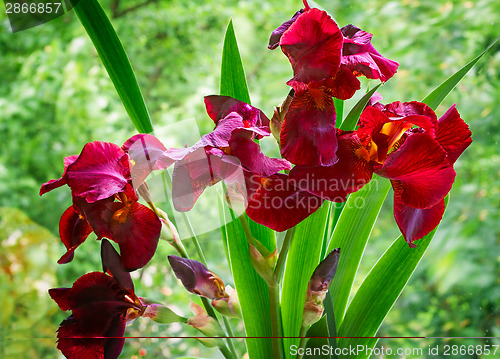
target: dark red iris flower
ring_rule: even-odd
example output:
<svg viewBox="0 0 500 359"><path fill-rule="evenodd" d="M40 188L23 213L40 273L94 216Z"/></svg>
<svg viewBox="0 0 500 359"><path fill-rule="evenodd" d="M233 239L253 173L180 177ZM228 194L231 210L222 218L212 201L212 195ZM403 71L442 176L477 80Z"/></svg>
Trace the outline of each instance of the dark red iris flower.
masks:
<svg viewBox="0 0 500 359"><path fill-rule="evenodd" d="M358 130L346 132L338 130L337 135L339 141L338 162L330 167L316 167L296 166L290 173L290 177L303 189L311 193L333 201L342 202L347 194L358 190L371 179L373 173L390 179L394 190L394 213L396 221L403 235L411 247L415 246L413 242L423 237L433 230L440 221L444 212L444 198L451 189L456 174L452 165L471 142L471 132L453 105L439 120L434 112L427 105L417 102L395 102L384 106L378 103L365 109L360 117Z"/></svg>
<svg viewBox="0 0 500 359"><path fill-rule="evenodd" d="M207 96L205 100L208 114L213 120L216 126L212 132L201 137L201 139L191 147L179 149L168 149L164 155L175 161L172 183L173 201L175 209L179 211L189 211L206 187L211 186L223 180L228 187L244 187L243 169L265 175L271 175L282 170L292 168L287 160L271 158L264 155L255 139L270 135L269 120L261 111L241 101L225 96Z"/></svg>
<svg viewBox="0 0 500 359"><path fill-rule="evenodd" d="M92 272L81 277L73 284L72 288L56 288L48 290L50 295L63 311L71 310L72 314L62 322L58 331L58 343L57 347L67 358L76 359L109 359L118 358L124 345L124 340L123 336L127 319L127 311L143 311L140 301L133 292L120 286L118 282L111 276L101 272Z"/></svg>
<svg viewBox="0 0 500 359"><path fill-rule="evenodd" d="M356 77L363 75L369 78L386 81L396 73L398 64L381 56L370 43L372 35L350 25L340 29L334 21L326 12L311 7L304 1L305 9L296 13L293 18L283 24L272 33L268 48L273 49L279 45L290 61L295 75L287 84L293 87L295 94L284 120L280 138L282 156L295 164L311 166L330 166L338 161L335 124L336 114L332 97L344 100L351 98L360 87L360 83Z"/></svg>
<svg viewBox="0 0 500 359"><path fill-rule="evenodd" d="M134 167L127 152L132 146L133 141L129 140L124 146L125 150L114 144L96 141L86 144L79 156L70 156L65 159L65 169L62 177L56 180L52 180L41 186L40 195L66 184L71 188L73 199L73 205L66 210L62 216L59 226L60 237L68 252L60 258L59 263L67 263L72 260L76 249L88 236L93 230L99 239L106 237L119 244L125 267L130 271L140 268L147 264L154 254L161 231L161 222L153 211L138 202L138 198L133 185L131 171ZM136 181L143 181L147 175L146 170L138 165Z"/></svg>
<svg viewBox="0 0 500 359"><path fill-rule="evenodd" d="M214 131L204 136L191 147L167 150L164 155L175 162L172 183L172 187L174 208L179 211L189 211L207 186L211 186L222 180L226 186L226 194L230 199L244 201L247 215L255 221L277 231L283 231L295 225L319 208L323 201L316 196L293 185L289 180L287 175L278 172L291 169L291 164L284 159L270 158L263 154L259 145L255 140L270 135L269 120L260 110L241 101L225 96L207 96L205 100L208 113L216 125Z"/></svg>
<svg viewBox="0 0 500 359"><path fill-rule="evenodd" d="M118 358L125 342L123 337L126 323L134 320L145 313L147 306L134 294L134 286L129 272L125 270L120 256L109 242L105 238L102 242L102 249L101 254L104 272L94 272L86 274L78 279L71 288L55 288L49 290L49 294L63 311L71 310L72 314L62 322L58 331L58 348L67 358L76 359L101 359Z"/></svg>
<svg viewBox="0 0 500 359"><path fill-rule="evenodd" d="M394 213L397 224L410 246L415 246L413 242L425 236L438 225L444 212L444 198L451 189L456 174L453 168L455 162L472 141L470 131L467 125L461 118L454 105L439 120L431 109L421 102L396 102L388 105L368 108L362 114L358 131L362 137L371 138L370 145L383 149L387 148L391 150L385 159L381 152L371 158L375 172L379 175L390 179L394 190ZM412 128L415 124L419 128Z"/></svg>

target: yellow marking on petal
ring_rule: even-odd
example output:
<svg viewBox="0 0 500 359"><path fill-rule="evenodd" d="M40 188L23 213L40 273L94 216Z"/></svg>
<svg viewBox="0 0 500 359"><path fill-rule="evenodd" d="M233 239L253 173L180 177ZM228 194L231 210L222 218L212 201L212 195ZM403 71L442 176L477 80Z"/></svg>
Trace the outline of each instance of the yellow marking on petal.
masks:
<svg viewBox="0 0 500 359"><path fill-rule="evenodd" d="M121 224L126 223L131 209L131 205L129 204L127 204L120 209L116 211L113 215L112 221L115 223L117 223Z"/></svg>

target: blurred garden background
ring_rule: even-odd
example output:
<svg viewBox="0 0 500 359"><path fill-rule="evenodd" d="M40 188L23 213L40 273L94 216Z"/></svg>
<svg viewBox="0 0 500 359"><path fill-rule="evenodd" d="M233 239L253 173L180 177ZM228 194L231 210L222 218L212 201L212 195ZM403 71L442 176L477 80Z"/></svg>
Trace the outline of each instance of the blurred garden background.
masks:
<svg viewBox="0 0 500 359"><path fill-rule="evenodd" d="M55 331L66 316L48 296L47 291L51 287L69 286L84 273L101 269L98 243L90 238L78 249L71 265L59 265L55 262L66 251L58 236L58 220L70 203L70 192L66 189L55 190L41 198L37 195L41 184L62 174L64 156L79 153L86 142L98 140L121 144L135 132L115 90L75 13L71 12L44 25L12 34L6 14L2 11L0 22L0 290L1 299L0 358L56 358ZM500 337L500 43L491 49L436 111L439 117L454 103L473 132L473 143L454 166L458 174L443 222L416 272L379 331L379 336ZM126 49L156 127L203 134L211 130L212 123L204 111L203 95L217 94L223 38L229 19L233 20L253 104L271 116L273 107L281 103L290 89L284 83L292 76L289 62L279 50L269 51L266 45L271 32L303 5L299 0L101 0L102 4ZM402 0L394 1L326 0L318 4L330 13L341 26L351 23L374 34L372 43L383 55L400 63L397 75L379 90L385 102L421 100L435 87L485 49L500 34L500 2L493 0ZM189 313L189 295L173 276L165 256L175 253L166 242L162 242L153 260L144 270L134 274L137 295L159 299L186 317ZM219 352L204 347L193 339L128 339L122 354L122 358L137 358L144 354L150 358L219 357ZM398 235L389 196L375 227L356 280L359 284L377 259ZM210 267L228 284L232 284L218 229L200 235ZM127 336L173 336L198 335L190 327L178 325L160 325L142 318L126 329ZM488 339L463 340L459 339L383 339L378 344L391 347L425 347L438 344L500 344ZM161 139L168 148L174 146L168 140L182 134L174 132ZM174 126L185 119L197 124L198 128ZM242 327L235 324L235 334L243 335ZM187 249L194 253L187 240Z"/></svg>

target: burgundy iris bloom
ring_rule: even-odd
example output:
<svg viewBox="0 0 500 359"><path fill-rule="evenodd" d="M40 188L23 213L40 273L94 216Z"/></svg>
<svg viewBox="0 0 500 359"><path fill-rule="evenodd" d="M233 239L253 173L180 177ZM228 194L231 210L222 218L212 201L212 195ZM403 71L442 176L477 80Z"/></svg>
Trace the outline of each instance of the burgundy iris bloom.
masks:
<svg viewBox="0 0 500 359"><path fill-rule="evenodd" d="M435 228L440 221L444 212L444 198L450 190L455 178L454 163L460 155L471 143L471 132L453 105L439 120L434 112L426 104L415 102L395 102L385 106L378 103L366 108L361 115L357 131L337 131L339 147L337 154L339 161L333 165L324 167L295 166L290 173L290 177L302 189L322 198L337 202L345 201L347 194L355 192L370 181L373 173L390 179L394 190L394 213L397 224L409 245L415 247L413 242L426 235Z"/></svg>
<svg viewBox="0 0 500 359"><path fill-rule="evenodd" d="M271 175L282 170L292 168L286 160L266 157L261 151L260 146L253 140L261 137L270 135L269 120L260 110L241 101L225 96L207 96L205 100L208 113L216 125L215 129L210 133L205 135L191 147L180 149L168 149L164 155L175 161L172 184L174 208L178 211L189 211L206 187L211 186L223 180L228 187L234 187L235 191L242 192L237 188L245 185L241 168L264 175Z"/></svg>
<svg viewBox="0 0 500 359"><path fill-rule="evenodd" d="M71 188L73 197L73 205L66 210L60 219L59 230L61 239L68 252L60 258L59 263L67 263L72 260L76 249L88 236L93 230L99 239L106 237L119 244L125 267L130 271L140 268L147 264L154 254L161 231L161 223L153 211L139 203L137 195L132 185L131 167L133 166L126 151L129 151L132 142L128 140L123 149L114 144L96 141L86 145L79 156L70 156L65 159L65 169L63 175L60 179L50 181L42 185L40 195L66 184ZM136 171L138 180L143 181L147 175L145 167Z"/></svg>
<svg viewBox="0 0 500 359"><path fill-rule="evenodd" d="M409 245L414 246L413 242L423 237L433 230L440 221L444 212L444 198L451 189L456 174L452 166L460 154L472 143L470 130L453 105L438 121L434 111L424 104L417 102L396 102L383 106L367 107L361 116L357 132L367 151L363 153L365 161L370 164L376 174L390 179L394 190L394 213L397 224Z"/></svg>
<svg viewBox="0 0 500 359"><path fill-rule="evenodd" d="M71 288L56 288L48 290L50 295L63 311L71 310L72 314L62 322L58 331L58 348L67 358L78 359L111 359L118 358L124 345L124 333L128 311L142 310L139 299L129 290L121 287L114 278L101 272L91 272L78 279Z"/></svg>
<svg viewBox="0 0 500 359"><path fill-rule="evenodd" d="M311 7L304 1L305 9L298 12L288 21L275 30L271 36L269 48L274 49L279 44L293 67L294 76L287 84L293 87L295 94L284 120L280 138L282 156L295 164L309 166L333 166L338 160L336 153L338 144L335 127L336 114L332 97L344 100L351 98L360 87L360 83L356 77L363 75L369 78L386 81L395 74L398 66L397 62L383 58L371 44L372 35L351 25L339 29L337 25L326 12Z"/></svg>

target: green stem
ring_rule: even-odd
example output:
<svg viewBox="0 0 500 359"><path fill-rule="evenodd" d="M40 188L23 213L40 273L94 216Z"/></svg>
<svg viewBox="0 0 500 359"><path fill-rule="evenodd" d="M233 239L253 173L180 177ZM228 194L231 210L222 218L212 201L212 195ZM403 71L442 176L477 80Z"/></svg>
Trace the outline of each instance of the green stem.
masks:
<svg viewBox="0 0 500 359"><path fill-rule="evenodd" d="M272 333L273 359L284 359L284 354L282 338L283 336L281 314L279 299L279 285L269 285L269 292L271 324Z"/></svg>
<svg viewBox="0 0 500 359"><path fill-rule="evenodd" d="M224 325L226 329L227 333L229 337L234 337L234 335L228 319L227 317L223 316L222 315ZM227 342L230 350L233 355L233 356L237 358L237 354L234 346L231 340L228 338Z"/></svg>
<svg viewBox="0 0 500 359"><path fill-rule="evenodd" d="M290 245L293 234L294 227L293 227L289 229L288 229L285 236L279 255L277 263L274 271L276 276L277 283L281 283L284 273L286 259Z"/></svg>
<svg viewBox="0 0 500 359"><path fill-rule="evenodd" d="M309 339L309 338L306 337L308 328L304 326L301 326L300 335L301 339L299 344L299 353L302 353L297 355L296 359L302 359L304 355L305 350L300 350L305 348Z"/></svg>
<svg viewBox="0 0 500 359"><path fill-rule="evenodd" d="M248 243L253 245L257 247L257 244L253 237L248 221L245 215L243 215L239 217L240 223L241 223L247 239Z"/></svg>
<svg viewBox="0 0 500 359"><path fill-rule="evenodd" d="M198 240L190 221L185 212L182 212L181 215L185 222L186 222L188 229L190 233L191 240L195 247L201 263L203 263L207 267L207 263L205 257Z"/></svg>
<svg viewBox="0 0 500 359"><path fill-rule="evenodd" d="M219 349L223 355L226 359L236 359L237 357L233 355L225 345L221 345L220 344Z"/></svg>

